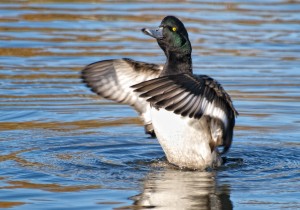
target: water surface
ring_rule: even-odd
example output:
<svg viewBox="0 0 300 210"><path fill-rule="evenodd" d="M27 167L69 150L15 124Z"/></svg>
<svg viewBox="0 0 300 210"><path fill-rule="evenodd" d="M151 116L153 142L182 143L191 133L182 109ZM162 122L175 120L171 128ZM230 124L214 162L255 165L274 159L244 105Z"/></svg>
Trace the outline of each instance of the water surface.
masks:
<svg viewBox="0 0 300 210"><path fill-rule="evenodd" d="M279 0L257 1L171 1L164 3L158 0L151 3L142 1L121 2L109 1L16 1L1 1L0 9L0 148L0 208L23 209L134 209L151 207L157 209L300 209L300 144L299 140L300 132L300 5L298 1ZM167 15L175 15L184 22L189 32L193 48L194 73L210 75L219 81L230 94L240 115L237 119L233 146L227 155L228 163L217 170L201 172L177 170L165 161L164 154L157 141L145 135L141 122L131 107L114 103L95 96L80 82L80 71L85 65L103 59L127 57L137 60L163 64L165 58L155 41L139 32L141 28L158 26L162 18Z"/></svg>

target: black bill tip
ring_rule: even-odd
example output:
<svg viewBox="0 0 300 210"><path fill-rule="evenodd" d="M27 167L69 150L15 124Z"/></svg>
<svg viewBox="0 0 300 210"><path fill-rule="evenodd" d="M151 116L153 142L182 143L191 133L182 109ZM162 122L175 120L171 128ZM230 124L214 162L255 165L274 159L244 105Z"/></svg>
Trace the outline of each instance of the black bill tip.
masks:
<svg viewBox="0 0 300 210"><path fill-rule="evenodd" d="M163 29L164 28L160 27L156 29L154 29L142 28L141 31L145 34L157 39L162 39L163 37L163 32L162 34Z"/></svg>

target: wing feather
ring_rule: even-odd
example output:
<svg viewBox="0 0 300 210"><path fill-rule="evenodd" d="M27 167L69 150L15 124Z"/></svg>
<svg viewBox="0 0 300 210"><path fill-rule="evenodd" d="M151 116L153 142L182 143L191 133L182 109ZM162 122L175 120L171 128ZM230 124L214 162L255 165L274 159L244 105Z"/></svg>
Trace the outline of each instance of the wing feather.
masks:
<svg viewBox="0 0 300 210"><path fill-rule="evenodd" d="M162 70L163 67L158 65L135 61L127 58L121 59L105 60L93 63L85 67L82 71L82 78L84 83L94 92L103 97L107 99L113 100L117 102L127 104L133 106L142 116L147 110L147 106L150 104L143 98L139 97L138 93L134 92L131 86L154 78L157 78ZM149 119L145 120L145 121L149 121Z"/></svg>
<svg viewBox="0 0 300 210"><path fill-rule="evenodd" d="M166 108L167 110L176 111L176 113L185 115L189 113L189 117L198 118L202 116L202 114L211 115L213 118L216 112L223 110L224 114L234 116L238 115L237 111L234 108L231 100L229 96L218 82L207 76L203 75L177 74L179 75L172 75L161 77L134 85L135 91L141 93L140 97L145 97L150 102L160 108Z"/></svg>
<svg viewBox="0 0 300 210"><path fill-rule="evenodd" d="M182 116L186 116L197 119L201 118L203 115L211 117L212 120L210 125L211 127L212 137L215 142L214 144L224 146L223 154L231 147L233 129L235 122L235 118L238 114L233 105L230 97L218 82L205 75L178 74L176 75L170 75L153 79L148 81L137 84L133 86L136 92L141 93L140 97L146 98L151 104L157 108L163 108L169 111L171 111Z"/></svg>

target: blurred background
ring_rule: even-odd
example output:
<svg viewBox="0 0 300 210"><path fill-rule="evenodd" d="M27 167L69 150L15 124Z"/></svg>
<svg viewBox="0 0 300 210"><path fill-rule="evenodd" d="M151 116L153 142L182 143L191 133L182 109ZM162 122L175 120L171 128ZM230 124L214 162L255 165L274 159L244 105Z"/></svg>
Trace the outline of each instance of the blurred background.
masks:
<svg viewBox="0 0 300 210"><path fill-rule="evenodd" d="M300 1L282 0L246 1L242 0L214 1L142 1L18 0L1 0L0 5L0 203L0 208L21 209L136 209L151 208L158 209L300 209L300 151L300 108ZM229 93L240 115L237 119L233 145L227 156L228 162L219 169L206 171L185 171L174 168L166 162L163 152L156 139L149 138L144 133L143 127L134 110L127 106L114 103L98 97L92 93L81 83L80 71L85 65L99 60L126 57L141 61L163 64L165 60L164 54L154 40L140 32L141 28L158 26L165 15L174 15L183 21L188 31L193 48L193 65L195 73L209 75L218 80Z"/></svg>

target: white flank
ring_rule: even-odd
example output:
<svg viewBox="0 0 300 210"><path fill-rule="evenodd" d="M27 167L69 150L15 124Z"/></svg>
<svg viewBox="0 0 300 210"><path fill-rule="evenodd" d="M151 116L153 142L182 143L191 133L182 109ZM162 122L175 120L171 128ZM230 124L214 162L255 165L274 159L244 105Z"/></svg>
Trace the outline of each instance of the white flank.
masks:
<svg viewBox="0 0 300 210"><path fill-rule="evenodd" d="M164 109L159 109L151 108L152 123L159 142L163 149L169 162L170 162L181 167L185 167L197 169L203 169L212 166L218 159L215 151L212 153L209 143L212 139L211 138L211 132L207 123L207 119L203 117L199 119L192 119L187 117L183 117L172 112L168 111Z"/></svg>

